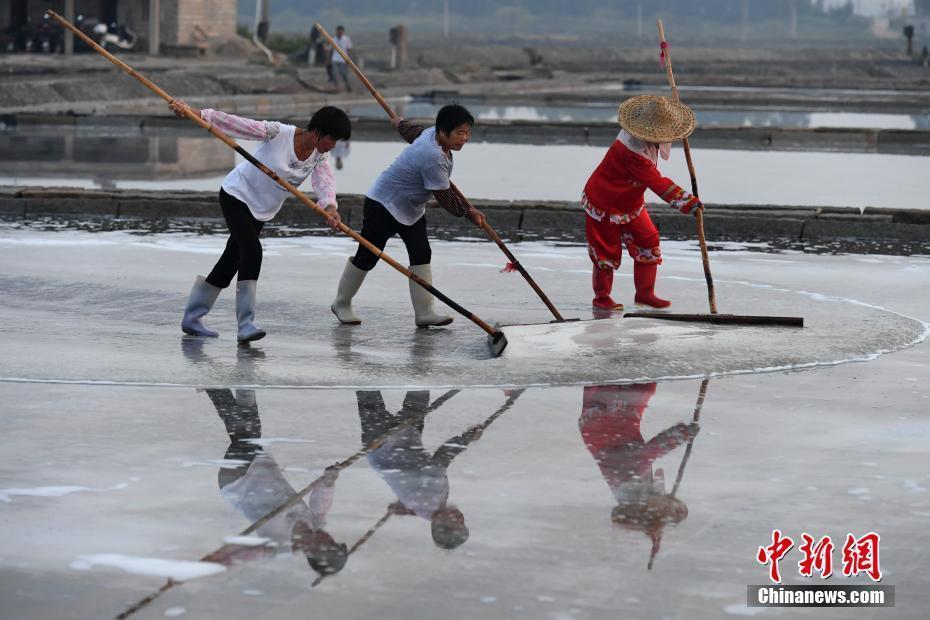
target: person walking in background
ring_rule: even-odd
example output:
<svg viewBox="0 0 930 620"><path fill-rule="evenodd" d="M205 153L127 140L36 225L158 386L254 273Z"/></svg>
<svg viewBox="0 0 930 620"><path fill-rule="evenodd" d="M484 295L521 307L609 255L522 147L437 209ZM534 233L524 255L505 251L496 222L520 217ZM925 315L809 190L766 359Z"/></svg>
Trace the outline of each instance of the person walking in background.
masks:
<svg viewBox="0 0 930 620"><path fill-rule="evenodd" d="M346 91L351 93L352 89L348 77L348 65L339 53L334 48L331 53L331 57L332 69L331 78L337 89L340 88L340 81L345 84ZM346 33L344 26L338 25L336 31L335 43L348 55L352 56L351 50L354 44Z"/></svg>
<svg viewBox="0 0 930 620"><path fill-rule="evenodd" d="M614 273L620 266L624 244L634 264L635 303L663 309L672 303L659 297L654 292L658 265L662 263L659 234L645 207L644 194L648 188L674 208L686 214L697 214L703 206L699 199L661 175L657 167L658 157L668 160L672 142L690 135L695 127L694 113L690 108L667 97L644 95L628 99L619 107L618 116L621 131L585 185L581 200L585 214L585 231L589 255L593 265L592 285L594 291L593 308L602 311L622 311L624 306L611 298Z"/></svg>
<svg viewBox="0 0 930 620"><path fill-rule="evenodd" d="M203 325L202 320L212 308L221 290L229 286L233 278L238 274L236 290L237 340L241 343L263 338L267 332L254 325L257 282L262 263L262 248L259 235L265 223L276 216L289 193L249 161L243 161L224 178L219 194L220 207L231 234L223 253L208 276L196 278L185 307L181 326L184 334L215 338L219 334ZM263 142L254 153L256 159L294 186L299 186L309 175L320 204L324 205L329 225L335 230L341 221L337 208L334 178L328 164L329 153L339 140L350 139L351 123L345 112L338 108L326 106L314 113L305 129L282 123L247 119L211 109L199 110L175 99L170 105L175 114L184 119L187 109L233 138Z"/></svg>

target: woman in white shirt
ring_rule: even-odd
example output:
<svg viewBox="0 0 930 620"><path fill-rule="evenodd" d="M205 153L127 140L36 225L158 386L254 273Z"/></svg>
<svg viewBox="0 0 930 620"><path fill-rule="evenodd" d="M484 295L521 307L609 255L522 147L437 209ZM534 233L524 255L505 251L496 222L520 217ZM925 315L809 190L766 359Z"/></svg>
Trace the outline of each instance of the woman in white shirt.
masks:
<svg viewBox="0 0 930 620"><path fill-rule="evenodd" d="M266 332L253 324L257 281L261 269L262 251L259 235L265 222L270 221L280 210L289 192L248 161L243 161L224 178L219 195L219 203L231 234L223 253L207 277L197 276L189 296L182 321L182 332L194 336L217 337L218 333L202 325L202 318L209 312L222 289L228 287L237 272L236 305L239 343L264 338ZM210 109L197 110L176 99L170 106L177 116L185 117L185 107L233 138L263 141L254 154L255 158L294 186L298 186L309 176L319 203L325 206L330 226L335 230L341 221L337 208L334 177L328 163L329 153L339 140L349 140L351 133L351 124L345 112L332 106L323 107L313 115L306 129L272 121L257 121Z"/></svg>

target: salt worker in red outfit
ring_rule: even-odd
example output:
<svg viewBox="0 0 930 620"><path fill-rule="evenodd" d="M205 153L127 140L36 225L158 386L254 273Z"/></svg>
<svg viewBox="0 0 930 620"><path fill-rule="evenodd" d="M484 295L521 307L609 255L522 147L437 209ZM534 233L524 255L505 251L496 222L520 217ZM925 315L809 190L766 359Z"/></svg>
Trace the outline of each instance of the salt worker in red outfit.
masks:
<svg viewBox="0 0 930 620"><path fill-rule="evenodd" d="M704 207L700 200L660 173L657 167L658 158L668 159L672 142L688 136L695 128L695 116L690 108L667 97L644 95L631 98L620 104L618 118L621 130L602 161L588 180L582 195L588 251L593 264L594 309L620 312L624 307L611 297L614 272L619 268L624 244L633 262L635 303L664 309L672 304L654 293L658 266L662 261L658 232L645 207L644 194L648 188L670 205L686 214L696 214Z"/></svg>

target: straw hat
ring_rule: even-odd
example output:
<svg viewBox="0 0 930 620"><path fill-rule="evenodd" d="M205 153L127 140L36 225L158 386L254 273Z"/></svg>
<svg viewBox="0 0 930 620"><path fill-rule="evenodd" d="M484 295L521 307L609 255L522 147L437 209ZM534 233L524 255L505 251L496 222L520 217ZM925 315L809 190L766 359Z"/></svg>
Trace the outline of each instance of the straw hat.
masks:
<svg viewBox="0 0 930 620"><path fill-rule="evenodd" d="M636 138L653 143L666 143L681 139L691 134L696 124L694 113L689 107L667 97L650 95L639 95L626 100L619 106L618 119L620 126Z"/></svg>

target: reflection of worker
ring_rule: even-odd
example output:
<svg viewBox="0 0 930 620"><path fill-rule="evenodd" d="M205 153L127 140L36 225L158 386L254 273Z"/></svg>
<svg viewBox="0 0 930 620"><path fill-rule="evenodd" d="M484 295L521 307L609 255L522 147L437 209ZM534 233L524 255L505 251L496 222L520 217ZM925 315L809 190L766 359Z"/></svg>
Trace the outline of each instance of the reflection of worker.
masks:
<svg viewBox="0 0 930 620"><path fill-rule="evenodd" d="M645 442L640 427L643 414L656 388L655 382L643 384L592 386L584 387L583 408L579 423L582 438L595 460L617 503L610 515L615 524L646 533L653 541L653 557L658 551L662 530L665 525L682 521L688 514L687 507L681 500L666 492L663 469L653 471L653 462L698 434L698 424L678 423Z"/></svg>
<svg viewBox="0 0 930 620"><path fill-rule="evenodd" d="M256 440L261 439L261 423L253 390L237 390L235 395L228 389L208 389L207 392L226 428L230 443L218 475L221 495L251 522L255 523L298 494L284 477L277 462ZM328 468L321 482L311 492L305 504L302 500L262 524L254 532L258 536L269 540L264 545L256 546L229 544L204 559L226 565L274 556L287 550L304 553L311 568L321 575L334 574L343 568L348 556L346 544L336 542L325 529L326 516L332 505L338 470Z"/></svg>
<svg viewBox="0 0 930 620"><path fill-rule="evenodd" d="M380 391L357 391L358 408L362 431L362 444L367 445L387 435L387 439L379 447L368 454L369 463L392 489L399 501L390 507L395 514L415 515L430 521L432 538L436 545L445 549L454 549L466 541L469 535L462 512L449 502L449 483L446 471L454 458L466 449L469 443L481 437L482 428L478 426L446 441L432 455L422 445L423 415L429 405L429 391L411 391L407 393L401 410L396 416L388 413Z"/></svg>
<svg viewBox="0 0 930 620"><path fill-rule="evenodd" d="M331 156L335 161L335 168L340 171L344 166L344 160L347 159L350 153L350 144L349 140L338 141L331 154Z"/></svg>

